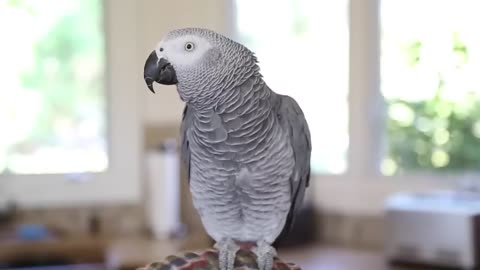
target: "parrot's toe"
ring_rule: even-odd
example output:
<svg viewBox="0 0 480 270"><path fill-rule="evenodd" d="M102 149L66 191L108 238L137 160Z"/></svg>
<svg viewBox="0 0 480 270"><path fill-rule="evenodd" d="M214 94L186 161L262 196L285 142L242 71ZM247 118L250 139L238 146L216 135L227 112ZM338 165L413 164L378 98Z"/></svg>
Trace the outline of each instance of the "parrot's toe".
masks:
<svg viewBox="0 0 480 270"><path fill-rule="evenodd" d="M233 270L237 251L241 248L232 240L233 239L227 238L216 243L214 246L218 251L219 255L219 266L220 270Z"/></svg>
<svg viewBox="0 0 480 270"><path fill-rule="evenodd" d="M257 247L253 248L252 251L256 254L257 258L258 269L261 270L272 270L273 266L274 258L277 254L276 250L271 245L264 241L260 241L257 243Z"/></svg>

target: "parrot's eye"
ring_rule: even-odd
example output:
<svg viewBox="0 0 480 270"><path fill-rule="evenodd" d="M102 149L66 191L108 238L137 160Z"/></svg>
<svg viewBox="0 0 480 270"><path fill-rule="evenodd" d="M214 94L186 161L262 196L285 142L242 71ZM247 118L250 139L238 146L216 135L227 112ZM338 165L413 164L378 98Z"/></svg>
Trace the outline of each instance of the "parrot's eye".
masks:
<svg viewBox="0 0 480 270"><path fill-rule="evenodd" d="M194 47L195 47L194 43L190 42L187 42L185 45L185 50L188 51L193 51Z"/></svg>
<svg viewBox="0 0 480 270"><path fill-rule="evenodd" d="M159 47L159 51L162 52L164 50L162 46L160 49Z"/></svg>

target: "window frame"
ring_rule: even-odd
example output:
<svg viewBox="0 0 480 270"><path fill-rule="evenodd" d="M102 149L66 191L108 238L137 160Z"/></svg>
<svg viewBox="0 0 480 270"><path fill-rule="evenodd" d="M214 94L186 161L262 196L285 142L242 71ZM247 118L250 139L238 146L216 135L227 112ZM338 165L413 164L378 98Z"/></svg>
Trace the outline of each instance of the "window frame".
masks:
<svg viewBox="0 0 480 270"><path fill-rule="evenodd" d="M316 206L320 209L326 209L348 214L377 215L383 212L385 200L393 193L404 192L422 192L455 188L462 175L457 174L422 172L390 176L381 175L380 166L384 151L386 122L385 113L387 105L381 93L380 83L381 79L380 59L381 55L380 0L350 0L348 17L349 21L349 95L348 99L349 117L349 144L347 170L342 174L337 175L323 174L313 175L311 193Z"/></svg>
<svg viewBox="0 0 480 270"><path fill-rule="evenodd" d="M27 208L32 208L54 206L88 205L93 204L119 202L129 203L140 201L141 125L138 102L140 97L136 90L142 79L137 67L139 63L137 55L137 11L137 3L132 1L103 0L106 64L106 78L108 130L108 147L109 167L105 172L80 174L76 175L60 174L23 175L5 174L0 175L0 181L5 189L6 200L11 200L20 207Z"/></svg>

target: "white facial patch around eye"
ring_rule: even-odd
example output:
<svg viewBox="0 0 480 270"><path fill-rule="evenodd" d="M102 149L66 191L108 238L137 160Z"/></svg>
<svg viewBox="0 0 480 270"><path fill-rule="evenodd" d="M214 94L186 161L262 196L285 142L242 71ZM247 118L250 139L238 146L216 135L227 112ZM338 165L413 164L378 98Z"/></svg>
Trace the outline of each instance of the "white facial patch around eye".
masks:
<svg viewBox="0 0 480 270"><path fill-rule="evenodd" d="M163 39L162 42L161 40L155 48L155 51L158 58L163 57L164 48L164 44Z"/></svg>
<svg viewBox="0 0 480 270"><path fill-rule="evenodd" d="M182 36L168 42L168 48L165 48L165 54L168 55L169 61L174 65L184 67L192 66L197 64L199 60L201 60L203 56L211 47L210 43L204 39L196 36L190 35ZM186 43L192 43L194 48L191 50L186 50Z"/></svg>

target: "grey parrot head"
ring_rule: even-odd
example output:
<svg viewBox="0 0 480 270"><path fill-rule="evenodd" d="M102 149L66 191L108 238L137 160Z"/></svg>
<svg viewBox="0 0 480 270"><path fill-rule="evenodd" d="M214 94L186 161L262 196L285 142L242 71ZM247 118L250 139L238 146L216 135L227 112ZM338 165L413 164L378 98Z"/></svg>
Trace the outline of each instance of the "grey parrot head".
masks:
<svg viewBox="0 0 480 270"><path fill-rule="evenodd" d="M162 39L148 57L144 67L144 79L149 89L154 93L153 82L166 85L175 85L182 100L188 103L199 103L211 100L239 84L243 83L252 74L258 72L257 62L253 53L242 45L222 35L208 29L196 28L184 28L171 31Z"/></svg>

